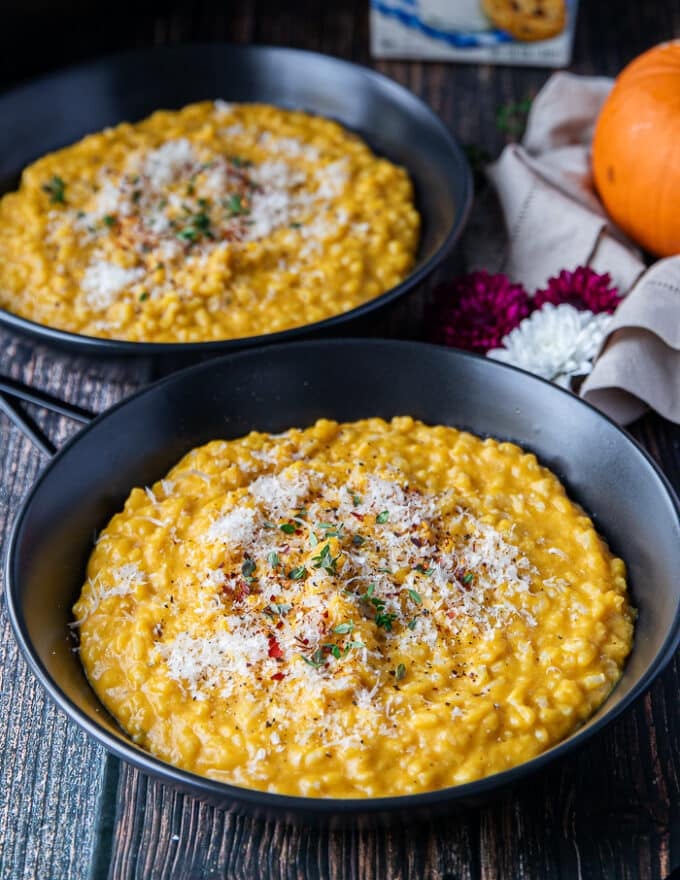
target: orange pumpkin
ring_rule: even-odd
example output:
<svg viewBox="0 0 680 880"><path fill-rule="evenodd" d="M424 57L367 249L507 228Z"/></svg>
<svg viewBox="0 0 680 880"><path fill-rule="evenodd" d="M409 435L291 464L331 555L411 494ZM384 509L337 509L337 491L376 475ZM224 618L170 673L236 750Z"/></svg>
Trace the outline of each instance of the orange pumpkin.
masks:
<svg viewBox="0 0 680 880"><path fill-rule="evenodd" d="M612 220L637 243L658 256L668 256L680 253L680 39L653 48L638 57L622 71L603 106L597 122L592 149L593 172L596 187Z"/></svg>

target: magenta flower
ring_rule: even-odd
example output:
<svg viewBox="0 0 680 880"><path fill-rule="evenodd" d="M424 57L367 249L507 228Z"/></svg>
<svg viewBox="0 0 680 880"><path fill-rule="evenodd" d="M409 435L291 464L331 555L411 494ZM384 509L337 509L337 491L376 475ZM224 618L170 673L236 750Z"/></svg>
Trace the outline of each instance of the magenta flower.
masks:
<svg viewBox="0 0 680 880"><path fill-rule="evenodd" d="M501 340L529 315L532 309L528 295L522 285L514 284L503 274L491 275L485 271L477 271L457 278L438 287L434 293L434 299L426 317L428 335L432 341L482 354L501 345Z"/></svg>
<svg viewBox="0 0 680 880"><path fill-rule="evenodd" d="M609 274L601 275L586 267L580 266L572 272L563 269L557 277L549 278L547 289L538 289L533 298L533 306L538 309L548 302L556 306L565 303L571 305L579 310L588 310L595 314L604 313L612 314L616 309L621 299L617 288L611 286L611 278Z"/></svg>

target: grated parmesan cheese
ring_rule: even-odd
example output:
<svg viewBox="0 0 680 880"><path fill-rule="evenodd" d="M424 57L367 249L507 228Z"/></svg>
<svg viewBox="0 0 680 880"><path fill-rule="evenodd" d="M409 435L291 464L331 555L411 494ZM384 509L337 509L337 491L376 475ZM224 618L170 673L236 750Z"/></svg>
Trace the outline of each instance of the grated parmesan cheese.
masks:
<svg viewBox="0 0 680 880"><path fill-rule="evenodd" d="M212 103L216 111L221 114L227 114L233 111L234 107L235 106L233 102L228 102L221 99L217 99Z"/></svg>
<svg viewBox="0 0 680 880"><path fill-rule="evenodd" d="M281 474L260 476L250 484L249 492L257 504L263 506L272 516L282 516L291 512L300 507L310 488L310 482L307 475L288 471Z"/></svg>
<svg viewBox="0 0 680 880"><path fill-rule="evenodd" d="M109 307L120 293L127 289L140 280L144 275L144 270L140 268L126 269L120 266L101 260L90 263L85 272L80 285L88 303L94 309L103 310Z"/></svg>
<svg viewBox="0 0 680 880"><path fill-rule="evenodd" d="M145 583L148 577L135 563L127 563L111 570L109 583L102 583L99 577L87 580L92 590L92 600L89 605L87 613L81 621L81 623L97 611L103 601L112 597L129 595L133 593L133 589L136 584Z"/></svg>
<svg viewBox="0 0 680 880"><path fill-rule="evenodd" d="M243 545L251 542L256 533L257 516L255 511L251 508L245 507L238 507L215 520L205 534L205 540L209 542L219 541L236 545Z"/></svg>
<svg viewBox="0 0 680 880"><path fill-rule="evenodd" d="M142 172L148 179L153 188L159 190L167 186L199 160L191 143L185 137L180 139L167 141L158 148L147 153L143 161Z"/></svg>
<svg viewBox="0 0 680 880"><path fill-rule="evenodd" d="M167 665L170 676L186 685L194 699L207 699L207 690L233 675L246 676L251 663L267 661L269 648L267 637L260 631L249 628L238 618L230 617L225 620L226 625L234 628L230 631L223 631L209 637L184 632L179 634L169 643L159 643L156 648Z"/></svg>

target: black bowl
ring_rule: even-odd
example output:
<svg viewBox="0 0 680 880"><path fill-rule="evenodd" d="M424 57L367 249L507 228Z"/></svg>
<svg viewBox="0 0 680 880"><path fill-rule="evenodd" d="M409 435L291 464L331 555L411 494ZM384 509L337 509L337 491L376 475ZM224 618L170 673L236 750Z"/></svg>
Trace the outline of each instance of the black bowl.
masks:
<svg viewBox="0 0 680 880"><path fill-rule="evenodd" d="M6 561L6 601L16 637L37 678L66 713L113 753L173 786L223 807L280 819L335 822L374 822L430 816L439 811L479 803L584 744L644 692L670 659L680 640L680 507L667 480L645 452L619 427L577 397L540 379L490 360L421 343L330 340L276 346L229 356L179 372L119 404L80 433L53 460L26 499L14 525ZM120 509L132 486L153 484L189 449L210 439L237 437L255 428L275 433L292 426L307 426L322 416L347 421L374 415L387 418L406 413L430 423L448 424L520 443L560 476L571 495L592 516L599 531L628 565L633 602L639 610L634 646L622 678L609 699L580 730L544 754L513 769L478 781L426 794L388 798L339 800L282 796L221 784L172 767L134 746L102 708L86 680L67 634L71 606L79 591L94 534Z"/></svg>
<svg viewBox="0 0 680 880"><path fill-rule="evenodd" d="M262 102L289 108L297 108L335 119L358 134L379 154L408 169L415 186L416 203L422 219L422 234L415 267L402 283L355 309L328 319L281 332L239 339L198 343L143 343L94 338L47 327L0 309L0 325L74 353L120 357L139 356L199 358L258 345L354 328L422 283L444 259L463 230L473 195L468 162L459 146L433 111L406 89L367 68L320 54L286 48L209 44L157 48L125 53L43 78L0 97L0 192L16 187L21 168L48 152L73 142L87 134L124 121L135 121L160 108L173 109L194 101L221 98L229 101Z"/></svg>

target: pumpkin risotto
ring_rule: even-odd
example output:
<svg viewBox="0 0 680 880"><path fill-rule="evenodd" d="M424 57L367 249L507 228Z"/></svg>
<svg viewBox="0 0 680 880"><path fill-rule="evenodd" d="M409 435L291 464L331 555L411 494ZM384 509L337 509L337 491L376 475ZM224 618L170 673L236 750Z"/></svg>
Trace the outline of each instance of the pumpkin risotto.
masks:
<svg viewBox="0 0 680 880"><path fill-rule="evenodd" d="M404 279L414 263L420 226L407 171L375 156L363 141L329 119L263 105L216 102L192 104L179 111L160 111L139 123L117 125L39 160L24 171L20 188L0 200L0 307L39 323L81 334L134 341L187 342L236 338L279 331L335 316L378 296Z"/></svg>
<svg viewBox="0 0 680 880"><path fill-rule="evenodd" d="M190 452L152 488L136 489L101 534L88 565L86 582L74 608L84 669L101 700L135 741L166 761L217 780L274 792L321 797L370 797L416 793L476 780L529 760L575 730L604 701L618 679L632 644L634 612L627 599L624 562L613 557L584 512L569 500L557 478L518 446L404 418L343 424L322 420L309 429L209 443Z"/></svg>

